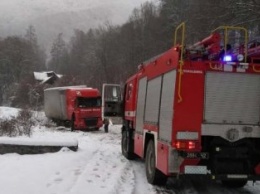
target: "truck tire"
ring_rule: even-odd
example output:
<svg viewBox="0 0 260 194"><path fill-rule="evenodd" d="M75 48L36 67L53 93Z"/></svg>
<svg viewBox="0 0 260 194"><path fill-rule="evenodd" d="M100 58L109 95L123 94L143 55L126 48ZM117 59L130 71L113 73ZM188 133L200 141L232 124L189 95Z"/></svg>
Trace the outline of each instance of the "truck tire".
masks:
<svg viewBox="0 0 260 194"><path fill-rule="evenodd" d="M64 125L67 129L68 128L72 125L70 125L70 121L64 121Z"/></svg>
<svg viewBox="0 0 260 194"><path fill-rule="evenodd" d="M147 180L150 184L157 185L165 185L167 181L167 176L162 173L162 172L157 169L156 168L156 158L154 145L154 141L152 140L151 139L148 143L148 145L146 151L145 163L146 173Z"/></svg>
<svg viewBox="0 0 260 194"><path fill-rule="evenodd" d="M223 180L222 183L224 186L231 188L240 188L244 187L247 183L247 180Z"/></svg>
<svg viewBox="0 0 260 194"><path fill-rule="evenodd" d="M75 122L74 124L75 120L75 116L73 114L71 121L71 131L74 131L75 129Z"/></svg>
<svg viewBox="0 0 260 194"><path fill-rule="evenodd" d="M134 145L133 145L134 143L132 139L132 137L130 137L127 135L127 131L125 130L122 131L121 148L122 154L129 160L133 160L137 157L136 156L133 151Z"/></svg>
<svg viewBox="0 0 260 194"><path fill-rule="evenodd" d="M61 121L57 119L51 119L53 123L55 123L57 127L61 126Z"/></svg>

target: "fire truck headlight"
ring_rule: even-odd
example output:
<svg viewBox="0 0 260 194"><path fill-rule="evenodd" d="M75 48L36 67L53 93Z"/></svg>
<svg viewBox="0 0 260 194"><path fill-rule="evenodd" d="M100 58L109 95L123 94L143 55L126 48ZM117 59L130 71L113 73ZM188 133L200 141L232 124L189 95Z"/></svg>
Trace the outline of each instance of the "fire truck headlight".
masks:
<svg viewBox="0 0 260 194"><path fill-rule="evenodd" d="M232 60L232 56L230 55L225 55L223 59L223 61L227 62L231 62Z"/></svg>
<svg viewBox="0 0 260 194"><path fill-rule="evenodd" d="M237 57L238 62L239 61L243 61L244 60L244 56L242 54L238 54Z"/></svg>

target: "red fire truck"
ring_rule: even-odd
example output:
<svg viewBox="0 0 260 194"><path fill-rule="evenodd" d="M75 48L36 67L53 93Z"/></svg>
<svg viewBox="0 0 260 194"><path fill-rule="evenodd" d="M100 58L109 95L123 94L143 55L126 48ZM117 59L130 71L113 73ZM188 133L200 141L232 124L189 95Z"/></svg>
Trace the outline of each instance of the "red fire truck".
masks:
<svg viewBox="0 0 260 194"><path fill-rule="evenodd" d="M85 86L68 86L66 87L58 87L46 89L44 91L44 110L47 117L51 119L59 125L70 125L72 131L76 129L93 129L98 130L103 124L101 114L101 97L100 93L98 89L92 88L88 88Z"/></svg>
<svg viewBox="0 0 260 194"><path fill-rule="evenodd" d="M149 183L158 185L165 184L168 177L178 177L195 175L208 177L215 180L221 180L224 185L232 187L242 187L250 180L255 181L260 179L260 64L256 63L260 61L260 53L256 47L248 47L248 37L247 30L241 27L222 26L213 31L211 35L203 40L189 47L185 43L185 24L183 23L175 30L175 46L164 53L140 65L138 72L126 81L123 99L123 107L124 111L122 133L122 153L128 159L135 159L137 156L145 160L146 172L147 179Z"/></svg>

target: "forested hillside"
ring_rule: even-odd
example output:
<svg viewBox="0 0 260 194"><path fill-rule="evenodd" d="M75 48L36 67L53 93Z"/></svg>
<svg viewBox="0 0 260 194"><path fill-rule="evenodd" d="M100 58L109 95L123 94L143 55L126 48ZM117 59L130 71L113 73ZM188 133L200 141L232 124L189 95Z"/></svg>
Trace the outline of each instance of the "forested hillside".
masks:
<svg viewBox="0 0 260 194"><path fill-rule="evenodd" d="M42 87L33 81L33 71L48 70L52 70L59 74L63 74L65 80L59 84L87 84L88 86L101 88L102 83L119 83L123 84L128 77L136 71L138 65L144 61L165 51L173 45L173 33L176 26L182 22L186 22L187 27L186 38L187 44L191 44L209 35L210 31L221 25L227 25L242 26L248 28L249 32L249 38L253 39L258 37L260 33L260 27L259 23L260 19L260 2L253 0L221 0L217 1L209 0L160 0L160 4L146 3L133 11L127 22L120 26L112 24L108 22L98 28L85 31L81 29L75 29L74 34L69 41L65 41L62 30L54 40L50 53L50 59L46 61L46 54L41 48L37 41L37 33L32 25L29 27L25 36L9 37L0 39L0 104L8 104L19 107L28 105L33 106L41 102L41 98L36 101L34 97L35 92L41 96Z"/></svg>

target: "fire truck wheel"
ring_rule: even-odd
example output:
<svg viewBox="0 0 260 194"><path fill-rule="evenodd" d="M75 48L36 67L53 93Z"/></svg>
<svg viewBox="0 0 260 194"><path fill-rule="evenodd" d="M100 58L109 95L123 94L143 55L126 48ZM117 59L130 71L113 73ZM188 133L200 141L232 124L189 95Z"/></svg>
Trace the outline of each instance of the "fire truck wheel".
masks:
<svg viewBox="0 0 260 194"><path fill-rule="evenodd" d="M152 140L151 139L148 143L148 145L146 151L145 163L146 171L146 176L149 183L155 185L165 185L167 181L167 176L162 173L162 172L157 169L156 168L156 161L155 152L154 141Z"/></svg>
<svg viewBox="0 0 260 194"><path fill-rule="evenodd" d="M131 141L131 139L127 137L127 132L125 129L122 133L121 146L122 154L129 160L134 160L135 158L135 153L134 155L133 150L130 150L131 147L133 147L133 141Z"/></svg>
<svg viewBox="0 0 260 194"><path fill-rule="evenodd" d="M75 122L74 124L75 120L75 116L73 114L71 122L71 131L74 131L75 129Z"/></svg>
<svg viewBox="0 0 260 194"><path fill-rule="evenodd" d="M231 188L240 188L244 187L247 183L247 180L223 180L222 183L224 186Z"/></svg>

